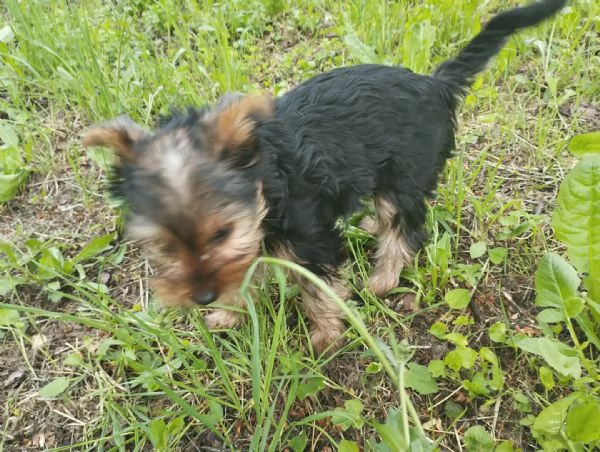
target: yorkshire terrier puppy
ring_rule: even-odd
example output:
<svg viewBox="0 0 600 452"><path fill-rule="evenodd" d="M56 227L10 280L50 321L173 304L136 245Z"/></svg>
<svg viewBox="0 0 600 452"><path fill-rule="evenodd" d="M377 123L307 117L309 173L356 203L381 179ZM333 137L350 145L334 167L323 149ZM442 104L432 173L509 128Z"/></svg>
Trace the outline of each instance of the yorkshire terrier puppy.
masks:
<svg viewBox="0 0 600 452"><path fill-rule="evenodd" d="M132 239L143 245L158 273L153 285L156 295L170 306L208 305L215 302L244 307L237 291L251 262L264 250L271 255L292 260L328 281L344 300L349 294L338 273L347 255L336 221L361 210L365 199L374 199L378 242L373 272L367 286L380 297L397 286L403 266L412 262L425 237L426 200L436 188L439 174L455 148L456 109L474 77L501 48L512 33L551 17L565 4L565 0L548 0L498 14L455 58L441 64L432 75L420 75L403 68L369 64L342 68L313 77L278 99L229 93L212 105L175 116L155 132L148 132L124 116L89 130L84 138L84 146L107 146L115 151L117 158L112 188L128 205L127 229ZM343 317L338 306L304 278L295 278L301 289L301 307L310 321L312 346L318 353L331 345L344 331ZM216 310L208 314L205 320L210 328L231 328L241 320L239 312Z"/></svg>

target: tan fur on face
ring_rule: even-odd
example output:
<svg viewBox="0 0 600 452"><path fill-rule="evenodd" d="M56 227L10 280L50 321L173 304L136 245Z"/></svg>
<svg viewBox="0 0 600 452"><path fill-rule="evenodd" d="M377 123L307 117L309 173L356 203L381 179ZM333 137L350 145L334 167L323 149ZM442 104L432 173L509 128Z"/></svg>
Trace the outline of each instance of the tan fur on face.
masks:
<svg viewBox="0 0 600 452"><path fill-rule="evenodd" d="M257 203L251 210L244 206L233 204L212 213L206 213L206 217L199 219L194 250L184 243L168 229L141 216L133 217L128 224L128 235L142 245L151 264L156 267L158 275L152 282L156 295L168 306L190 307L195 306L193 298L196 293L206 290L215 291L219 296L218 303L238 303L233 301L250 265L260 252L262 237L262 221L267 212L265 200L258 186ZM213 244L211 239L219 229L226 225L231 228L231 234L220 242ZM232 324L233 320L226 321L227 314L214 314L211 322L214 326Z"/></svg>
<svg viewBox="0 0 600 452"><path fill-rule="evenodd" d="M413 253L400 231L394 227L394 218L397 212L393 204L384 198L379 197L375 199L375 206L377 214L378 234L378 241L377 250L375 258L375 267L372 275L369 281L369 288L378 296L383 296L398 285L398 280L404 265L410 263L413 257Z"/></svg>

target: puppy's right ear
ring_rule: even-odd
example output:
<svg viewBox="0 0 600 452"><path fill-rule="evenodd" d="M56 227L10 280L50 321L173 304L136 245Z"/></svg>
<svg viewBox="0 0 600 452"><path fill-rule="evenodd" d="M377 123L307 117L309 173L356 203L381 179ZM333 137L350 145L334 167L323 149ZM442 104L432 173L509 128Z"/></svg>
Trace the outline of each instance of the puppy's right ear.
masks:
<svg viewBox="0 0 600 452"><path fill-rule="evenodd" d="M123 162L134 163L137 157L134 152L134 143L148 136L150 134L127 116L121 116L113 120L93 127L85 132L82 141L84 147L101 146L112 149Z"/></svg>

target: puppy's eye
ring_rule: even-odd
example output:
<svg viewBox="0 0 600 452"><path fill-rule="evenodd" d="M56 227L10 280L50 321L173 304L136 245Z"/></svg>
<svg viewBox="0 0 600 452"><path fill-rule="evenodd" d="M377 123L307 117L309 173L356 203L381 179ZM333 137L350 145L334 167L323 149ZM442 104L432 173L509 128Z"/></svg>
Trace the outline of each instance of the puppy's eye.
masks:
<svg viewBox="0 0 600 452"><path fill-rule="evenodd" d="M231 226L225 226L218 229L213 236L211 240L211 242L215 243L219 243L223 241L228 238L231 234L232 230Z"/></svg>

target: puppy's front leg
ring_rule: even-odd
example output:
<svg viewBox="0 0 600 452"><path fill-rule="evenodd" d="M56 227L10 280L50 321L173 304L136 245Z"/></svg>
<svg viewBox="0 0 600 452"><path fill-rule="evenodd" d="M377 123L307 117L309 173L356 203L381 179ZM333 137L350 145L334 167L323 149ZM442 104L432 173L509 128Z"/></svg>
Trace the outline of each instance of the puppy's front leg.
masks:
<svg viewBox="0 0 600 452"><path fill-rule="evenodd" d="M344 315L342 311L336 303L327 295L303 277L297 280L301 290L302 299L298 302L302 310L308 318L310 323L310 334L312 346L317 354L320 354L327 349L328 352L332 352L341 346L343 342L341 336L345 330L345 326L343 320ZM334 277L329 283L337 295L344 301L348 298L350 291L343 283L339 277Z"/></svg>

